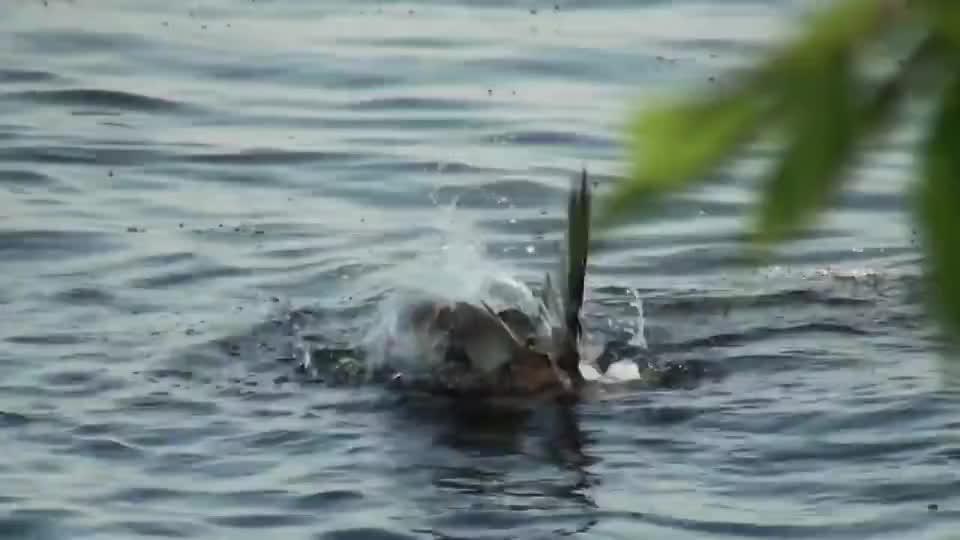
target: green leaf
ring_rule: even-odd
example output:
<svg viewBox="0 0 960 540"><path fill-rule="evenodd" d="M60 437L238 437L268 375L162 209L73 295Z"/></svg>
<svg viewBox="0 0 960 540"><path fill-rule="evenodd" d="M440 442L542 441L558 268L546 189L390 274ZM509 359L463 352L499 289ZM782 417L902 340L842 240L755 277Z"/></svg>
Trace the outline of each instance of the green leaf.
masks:
<svg viewBox="0 0 960 540"><path fill-rule="evenodd" d="M935 293L931 299L934 307L942 317L948 329L956 336L960 336L960 77L955 76L954 80L944 92L940 108L924 150L923 179L918 188L918 218L921 224L928 260L928 276L932 282Z"/></svg>
<svg viewBox="0 0 960 540"><path fill-rule="evenodd" d="M627 213L651 209L664 193L681 189L699 181L711 170L735 156L736 151L755 136L776 111L790 111L797 100L810 100L809 92L798 92L795 82L805 79L795 76L811 66L861 46L871 37L888 26L890 19L885 3L874 0L848 0L835 3L815 16L805 32L752 71L739 76L736 86L680 101L674 101L638 113L630 124L628 150L632 167L628 179L620 183L601 203L598 225L605 226L623 218ZM802 149L800 158L808 152Z"/></svg>
<svg viewBox="0 0 960 540"><path fill-rule="evenodd" d="M935 34L946 41L952 43L953 48L960 48L960 4L954 0L926 0L919 6L924 10L923 14L926 18L926 21Z"/></svg>
<svg viewBox="0 0 960 540"><path fill-rule="evenodd" d="M765 110L763 96L750 93L747 89L727 94L707 97L700 100L655 108L638 115L630 127L630 150L633 169L629 179L621 182L605 199L601 212L602 224L608 224L622 217L628 211L650 204L666 191L681 188L702 175L733 154L735 149L750 138L758 126Z"/></svg>
<svg viewBox="0 0 960 540"><path fill-rule="evenodd" d="M843 51L819 62L812 63L799 72L790 74L796 88L792 91L796 97L789 113L787 131L792 139L767 184L766 191L760 204L756 228L761 245L780 240L803 224L829 200L830 196L838 189L844 168L851 157L857 131L854 129L856 104L849 58Z"/></svg>

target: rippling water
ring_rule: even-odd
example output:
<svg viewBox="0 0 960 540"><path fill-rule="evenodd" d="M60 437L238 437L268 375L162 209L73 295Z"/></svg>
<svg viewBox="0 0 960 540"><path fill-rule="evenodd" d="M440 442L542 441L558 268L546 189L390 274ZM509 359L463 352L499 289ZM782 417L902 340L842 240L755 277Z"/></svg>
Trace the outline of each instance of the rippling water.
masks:
<svg viewBox="0 0 960 540"><path fill-rule="evenodd" d="M623 168L618 132L630 105L650 95L718 77L788 28L785 18L807 4L774 0L549 2L496 0L174 2L13 0L0 7L0 307L0 446L0 535L21 538L554 538L564 536L595 538L941 538L957 524L960 415L920 300L919 259L901 191L910 166L909 144L899 138L879 146L824 225L783 250L774 265L753 269L734 263L754 182L742 171L676 199L663 214L622 228L595 253L588 281L590 325L612 339L637 318L635 294L643 300L649 358L687 367L691 375L675 386L611 388L571 411L545 410L528 417L467 418L432 404L411 406L378 385L336 385L300 375L290 358L302 339L323 359L352 348L368 330L398 268L444 248L453 230L491 263L535 284L556 255L568 177L585 164L603 189Z"/></svg>

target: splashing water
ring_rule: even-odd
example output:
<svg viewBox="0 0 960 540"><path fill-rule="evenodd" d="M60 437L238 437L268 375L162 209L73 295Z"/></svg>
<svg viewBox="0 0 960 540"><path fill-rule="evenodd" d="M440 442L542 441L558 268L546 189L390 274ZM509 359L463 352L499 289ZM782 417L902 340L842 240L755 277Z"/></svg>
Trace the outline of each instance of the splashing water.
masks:
<svg viewBox="0 0 960 540"><path fill-rule="evenodd" d="M410 324L410 309L421 301L486 303L496 311L508 308L516 308L533 317L540 310L540 301L527 285L515 278L510 268L492 261L484 255L483 248L470 239L478 237L469 227L454 219L455 200L440 215L435 226L440 233L440 241L436 247L405 263L390 269L389 273L379 277L381 285L388 293L379 305L375 324L364 337L362 347L366 354L367 372L372 373L386 364L405 373L415 373L428 367L423 352L438 343L423 343L424 337L414 332Z"/></svg>
<svg viewBox="0 0 960 540"><path fill-rule="evenodd" d="M466 221L456 219L456 199L439 212L433 225L438 234L438 241L415 258L376 275L369 276L360 286L385 292L378 304L374 323L362 338L361 347L364 354L364 363L361 368L368 378L385 365L406 375L416 376L428 372L430 367L428 351L444 344L437 342L425 342L426 337L414 331L411 324L411 309L419 303L426 301L449 303L460 301L476 304L486 303L496 311L511 308L518 309L536 320L544 311L541 299L524 283L516 278L515 269L486 257L484 247L471 239L478 237ZM631 360L622 360L611 364L605 372L599 372L593 361L602 351L602 345L590 342L588 335L581 344L581 372L587 380L605 383L631 381L642 377L639 366ZM642 299L634 289L632 305L637 312L629 345L647 349ZM560 321L544 321L543 332Z"/></svg>
<svg viewBox="0 0 960 540"><path fill-rule="evenodd" d="M648 345L645 336L645 319L642 300L637 290L633 289L631 291L634 298L632 304L637 310L635 331L629 342L630 345L636 346L647 350Z"/></svg>

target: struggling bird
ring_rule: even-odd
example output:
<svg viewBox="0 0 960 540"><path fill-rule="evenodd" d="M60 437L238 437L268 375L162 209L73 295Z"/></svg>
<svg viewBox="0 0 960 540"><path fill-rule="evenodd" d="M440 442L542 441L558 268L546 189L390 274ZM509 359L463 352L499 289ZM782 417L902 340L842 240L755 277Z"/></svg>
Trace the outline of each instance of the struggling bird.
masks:
<svg viewBox="0 0 960 540"><path fill-rule="evenodd" d="M576 398L585 382L580 370L582 327L581 316L590 237L590 215L591 195L586 170L573 183L568 202L567 229L558 272L561 282L555 285L549 272L539 293L539 310L535 316L513 307L496 311L485 302L445 301L420 301L408 307L407 318L417 344L417 350L430 372L425 385L430 392L460 397L533 397Z"/></svg>

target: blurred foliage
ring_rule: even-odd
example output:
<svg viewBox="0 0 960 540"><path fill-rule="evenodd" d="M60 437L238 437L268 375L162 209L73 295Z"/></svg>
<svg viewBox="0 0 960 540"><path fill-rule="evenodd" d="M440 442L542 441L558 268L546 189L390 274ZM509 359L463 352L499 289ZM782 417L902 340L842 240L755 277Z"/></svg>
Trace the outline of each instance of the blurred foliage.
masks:
<svg viewBox="0 0 960 540"><path fill-rule="evenodd" d="M748 145L769 144L778 149L765 176L752 224L753 246L761 252L808 225L844 185L850 168L873 139L905 123L903 112L908 101L930 107L916 153L915 206L932 284L932 303L953 335L960 338L960 0L832 0L810 18L794 38L775 48L753 66L732 75L727 83L713 84L696 94L648 106L636 114L629 126L630 175L600 203L598 225L609 226L640 210L653 211L663 195L711 181L710 173L732 163Z"/></svg>

